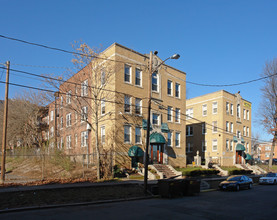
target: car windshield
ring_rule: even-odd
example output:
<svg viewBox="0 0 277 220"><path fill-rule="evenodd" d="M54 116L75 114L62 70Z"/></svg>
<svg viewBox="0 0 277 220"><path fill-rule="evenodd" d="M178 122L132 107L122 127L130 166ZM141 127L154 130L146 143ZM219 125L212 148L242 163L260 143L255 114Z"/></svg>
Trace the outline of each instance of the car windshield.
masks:
<svg viewBox="0 0 277 220"><path fill-rule="evenodd" d="M232 177L233 176L230 177L226 180L231 181L239 181L241 177L242 176L234 176Z"/></svg>
<svg viewBox="0 0 277 220"><path fill-rule="evenodd" d="M269 173L265 176L270 177L275 177L275 174L273 173Z"/></svg>

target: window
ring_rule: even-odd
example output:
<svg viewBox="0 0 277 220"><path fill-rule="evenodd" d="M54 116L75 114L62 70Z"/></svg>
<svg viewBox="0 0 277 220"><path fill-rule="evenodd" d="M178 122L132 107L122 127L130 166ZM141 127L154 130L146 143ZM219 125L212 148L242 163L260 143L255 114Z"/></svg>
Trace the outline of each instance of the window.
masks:
<svg viewBox="0 0 277 220"><path fill-rule="evenodd" d="M50 130L50 137L52 138L54 135L54 127L51 127Z"/></svg>
<svg viewBox="0 0 277 220"><path fill-rule="evenodd" d="M193 117L193 108L189 108L191 109L186 109L186 119L189 119Z"/></svg>
<svg viewBox="0 0 277 220"><path fill-rule="evenodd" d="M237 131L237 138L241 138L241 132L239 131Z"/></svg>
<svg viewBox="0 0 277 220"><path fill-rule="evenodd" d="M202 141L202 152L206 152L207 150L207 141Z"/></svg>
<svg viewBox="0 0 277 220"><path fill-rule="evenodd" d="M246 128L247 127L243 126L243 136L246 136Z"/></svg>
<svg viewBox="0 0 277 220"><path fill-rule="evenodd" d="M271 149L271 146L265 146L265 150L268 151L272 150Z"/></svg>
<svg viewBox="0 0 277 220"><path fill-rule="evenodd" d="M77 98L78 92L78 88L76 84L75 89L75 100Z"/></svg>
<svg viewBox="0 0 277 220"><path fill-rule="evenodd" d="M141 86L142 71L140 69L136 68L135 77L135 85L140 86Z"/></svg>
<svg viewBox="0 0 277 220"><path fill-rule="evenodd" d="M88 80L86 80L82 82L81 85L81 96L87 96L88 94Z"/></svg>
<svg viewBox="0 0 277 220"><path fill-rule="evenodd" d="M67 92L66 97L66 104L70 104L71 102L71 94L72 94L71 90Z"/></svg>
<svg viewBox="0 0 277 220"><path fill-rule="evenodd" d="M234 123L230 122L230 132L233 133L233 124Z"/></svg>
<svg viewBox="0 0 277 220"><path fill-rule="evenodd" d="M237 104L237 118L240 118L240 104Z"/></svg>
<svg viewBox="0 0 277 220"><path fill-rule="evenodd" d="M177 83L175 85L175 97L180 98L180 85L181 84Z"/></svg>
<svg viewBox="0 0 277 220"><path fill-rule="evenodd" d="M249 127L247 127L246 134L247 137L249 137Z"/></svg>
<svg viewBox="0 0 277 220"><path fill-rule="evenodd" d="M131 126L127 125L125 125L124 128L124 143L130 143L131 141Z"/></svg>
<svg viewBox="0 0 277 220"><path fill-rule="evenodd" d="M203 116L207 116L207 104L203 104L205 105L202 105L202 114Z"/></svg>
<svg viewBox="0 0 277 220"><path fill-rule="evenodd" d="M227 120L226 125L226 132L230 131L229 130L229 122Z"/></svg>
<svg viewBox="0 0 277 220"><path fill-rule="evenodd" d="M206 128L206 124L204 122L202 125L202 134L206 134L207 132Z"/></svg>
<svg viewBox="0 0 277 220"><path fill-rule="evenodd" d="M88 132L87 131L83 131L82 133L81 131L81 147L85 147L88 146Z"/></svg>
<svg viewBox="0 0 277 220"><path fill-rule="evenodd" d="M167 83L167 94L171 96L172 96L172 81L168 80Z"/></svg>
<svg viewBox="0 0 277 220"><path fill-rule="evenodd" d="M172 133L170 130L168 133L167 144L167 146L172 147Z"/></svg>
<svg viewBox="0 0 277 220"><path fill-rule="evenodd" d="M125 65L124 77L124 81L130 83L131 83L131 67L129 65Z"/></svg>
<svg viewBox="0 0 277 220"><path fill-rule="evenodd" d="M141 105L142 100L138 98L136 98L135 101L135 114L140 115L142 114L142 110L141 112L142 108L142 103Z"/></svg>
<svg viewBox="0 0 277 220"><path fill-rule="evenodd" d="M84 106L86 107L82 107L81 112L81 122L83 122L87 120L88 118L87 119L88 113L88 107Z"/></svg>
<svg viewBox="0 0 277 220"><path fill-rule="evenodd" d="M75 146L77 149L78 145L78 136L79 135L75 134Z"/></svg>
<svg viewBox="0 0 277 220"><path fill-rule="evenodd" d="M187 126L186 129L186 136L193 136L193 127L191 126Z"/></svg>
<svg viewBox="0 0 277 220"><path fill-rule="evenodd" d="M177 132L175 134L175 147L180 147L180 134L181 133Z"/></svg>
<svg viewBox="0 0 277 220"><path fill-rule="evenodd" d="M102 86L105 85L106 80L106 76L105 71L102 71L101 74L101 84Z"/></svg>
<svg viewBox="0 0 277 220"><path fill-rule="evenodd" d="M71 126L71 113L70 113L66 115L66 127L67 127Z"/></svg>
<svg viewBox="0 0 277 220"><path fill-rule="evenodd" d="M60 120L60 127L62 130L63 126L63 117L61 117Z"/></svg>
<svg viewBox="0 0 277 220"><path fill-rule="evenodd" d="M53 109L50 113L50 121L53 121L54 119L54 113Z"/></svg>
<svg viewBox="0 0 277 220"><path fill-rule="evenodd" d="M125 95L124 100L124 112L127 113L131 113L131 100L130 96Z"/></svg>
<svg viewBox="0 0 277 220"><path fill-rule="evenodd" d="M159 117L160 115L156 113L152 113L152 124L155 125L159 125Z"/></svg>
<svg viewBox="0 0 277 220"><path fill-rule="evenodd" d="M141 136L141 127L136 127L135 130L135 143L137 144L141 144L141 139L142 141Z"/></svg>
<svg viewBox="0 0 277 220"><path fill-rule="evenodd" d="M167 120L170 122L172 122L172 116L173 108L170 106L168 106Z"/></svg>
<svg viewBox="0 0 277 220"><path fill-rule="evenodd" d="M77 123L78 118L78 114L76 110L75 112L75 123Z"/></svg>
<svg viewBox="0 0 277 220"><path fill-rule="evenodd" d="M243 119L247 120L246 119L246 111L247 110L243 109Z"/></svg>
<svg viewBox="0 0 277 220"><path fill-rule="evenodd" d="M186 148L186 152L188 153L192 152L193 148L193 144L191 143L187 143Z"/></svg>
<svg viewBox="0 0 277 220"><path fill-rule="evenodd" d="M234 141L230 140L230 151L233 151L233 142Z"/></svg>
<svg viewBox="0 0 277 220"><path fill-rule="evenodd" d="M212 151L217 151L217 139L213 139L215 140L212 140Z"/></svg>
<svg viewBox="0 0 277 220"><path fill-rule="evenodd" d="M213 121L212 124L212 129L213 133L216 133L217 131L217 121Z"/></svg>
<svg viewBox="0 0 277 220"><path fill-rule="evenodd" d="M217 102L213 102L212 105L212 110L213 114L217 114L218 103Z"/></svg>
<svg viewBox="0 0 277 220"><path fill-rule="evenodd" d="M229 102L226 102L226 112L228 115L230 110L229 107Z"/></svg>
<svg viewBox="0 0 277 220"><path fill-rule="evenodd" d="M105 126L102 126L100 131L101 133L101 143L104 144L105 144Z"/></svg>
<svg viewBox="0 0 277 220"><path fill-rule="evenodd" d="M66 137L66 147L67 149L71 149L71 135L67 136Z"/></svg>
<svg viewBox="0 0 277 220"><path fill-rule="evenodd" d="M270 157L270 153L268 152L266 152L265 155L266 158L269 158Z"/></svg>
<svg viewBox="0 0 277 220"><path fill-rule="evenodd" d="M62 109L63 103L63 96L61 96L60 102L60 106Z"/></svg>
<svg viewBox="0 0 277 220"><path fill-rule="evenodd" d="M229 140L226 140L226 151L229 151Z"/></svg>
<svg viewBox="0 0 277 220"><path fill-rule="evenodd" d="M175 113L175 122L180 123L180 109L178 108L176 108Z"/></svg>
<svg viewBox="0 0 277 220"><path fill-rule="evenodd" d="M233 115L233 104L230 104L230 114Z"/></svg>
<svg viewBox="0 0 277 220"><path fill-rule="evenodd" d="M250 153L249 152L249 143L247 141L246 146L246 152Z"/></svg>
<svg viewBox="0 0 277 220"><path fill-rule="evenodd" d="M61 137L60 142L60 148L63 148L63 137Z"/></svg>
<svg viewBox="0 0 277 220"><path fill-rule="evenodd" d="M105 99L102 99L101 102L101 114L104 115L105 113Z"/></svg>
<svg viewBox="0 0 277 220"><path fill-rule="evenodd" d="M158 92L158 76L157 72L156 72L152 74L152 91Z"/></svg>
<svg viewBox="0 0 277 220"><path fill-rule="evenodd" d="M247 120L249 120L249 111L248 109L246 113L247 115Z"/></svg>

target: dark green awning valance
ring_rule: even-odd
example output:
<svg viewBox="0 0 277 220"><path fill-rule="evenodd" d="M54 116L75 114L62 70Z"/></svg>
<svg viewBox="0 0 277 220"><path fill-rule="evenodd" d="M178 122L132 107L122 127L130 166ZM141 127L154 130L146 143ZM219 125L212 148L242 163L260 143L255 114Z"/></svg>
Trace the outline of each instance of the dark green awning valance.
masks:
<svg viewBox="0 0 277 220"><path fill-rule="evenodd" d="M165 144L166 142L166 141L162 134L155 132L151 134L150 137L150 144Z"/></svg>
<svg viewBox="0 0 277 220"><path fill-rule="evenodd" d="M236 149L236 151L245 151L245 149L244 145L240 144L237 144Z"/></svg>
<svg viewBox="0 0 277 220"><path fill-rule="evenodd" d="M144 156L144 152L139 146L135 145L131 147L130 147L128 151L128 156L133 157L140 157Z"/></svg>
<svg viewBox="0 0 277 220"><path fill-rule="evenodd" d="M245 159L246 160L251 160L252 159L251 155L247 153Z"/></svg>
<svg viewBox="0 0 277 220"><path fill-rule="evenodd" d="M147 130L147 120L146 119L142 119L142 128L145 130ZM152 126L150 122L150 132L152 130Z"/></svg>
<svg viewBox="0 0 277 220"><path fill-rule="evenodd" d="M168 124L166 123L162 123L161 130L163 133L168 133L169 131Z"/></svg>

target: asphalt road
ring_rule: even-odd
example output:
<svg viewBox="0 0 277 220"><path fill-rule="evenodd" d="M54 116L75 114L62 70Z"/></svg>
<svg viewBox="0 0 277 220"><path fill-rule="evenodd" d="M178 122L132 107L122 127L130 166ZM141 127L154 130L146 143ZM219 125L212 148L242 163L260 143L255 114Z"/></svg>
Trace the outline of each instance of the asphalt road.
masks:
<svg viewBox="0 0 277 220"><path fill-rule="evenodd" d="M217 191L201 193L197 196L172 199L153 199L111 203L83 206L65 207L61 208L45 209L7 213L0 214L0 219L6 219L10 220L17 219L23 220L38 219L42 220L45 219L73 220L90 219L130 219L134 220L159 219L159 220L166 219L212 219L210 220L221 219L227 220L250 219L277 219L277 185L265 185L261 186L255 186L250 190L242 190L238 192L225 192Z"/></svg>

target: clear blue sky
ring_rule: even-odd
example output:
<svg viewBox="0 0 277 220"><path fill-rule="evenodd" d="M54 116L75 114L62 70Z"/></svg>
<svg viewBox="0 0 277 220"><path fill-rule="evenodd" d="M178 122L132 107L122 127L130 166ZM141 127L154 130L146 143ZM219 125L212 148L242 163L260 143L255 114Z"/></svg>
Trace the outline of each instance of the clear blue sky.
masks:
<svg viewBox="0 0 277 220"><path fill-rule="evenodd" d="M159 51L159 56L163 59L177 52L182 56L177 62L172 60L167 63L187 73L187 80L192 82L212 84L229 84L259 78L263 70L265 62L277 57L277 0L177 0L173 1L157 0L141 0L137 1L125 0L110 1L88 0L49 0L45 1L29 0L0 0L1 11L0 16L1 29L0 34L33 42L43 44L72 51L71 42L81 39L93 47L102 45L103 49L116 42L142 53L148 53L155 50ZM12 68L38 73L51 73L59 75L64 69L48 68L26 67L14 64L66 67L72 67L71 60L71 55L24 44L0 38L0 64L9 60ZM240 91L243 98L252 102L252 131L260 133L262 139L269 139L261 125L256 120L258 116L258 107L261 102L261 94L260 89L263 83L261 81L241 86L229 87L203 87L187 84L188 98L190 98L223 89L233 93ZM39 81L11 73L10 82L34 86L39 86ZM15 87L10 87L11 97L21 89ZM4 99L4 86L0 83L0 99ZM5 81L5 72L0 69L0 80Z"/></svg>

